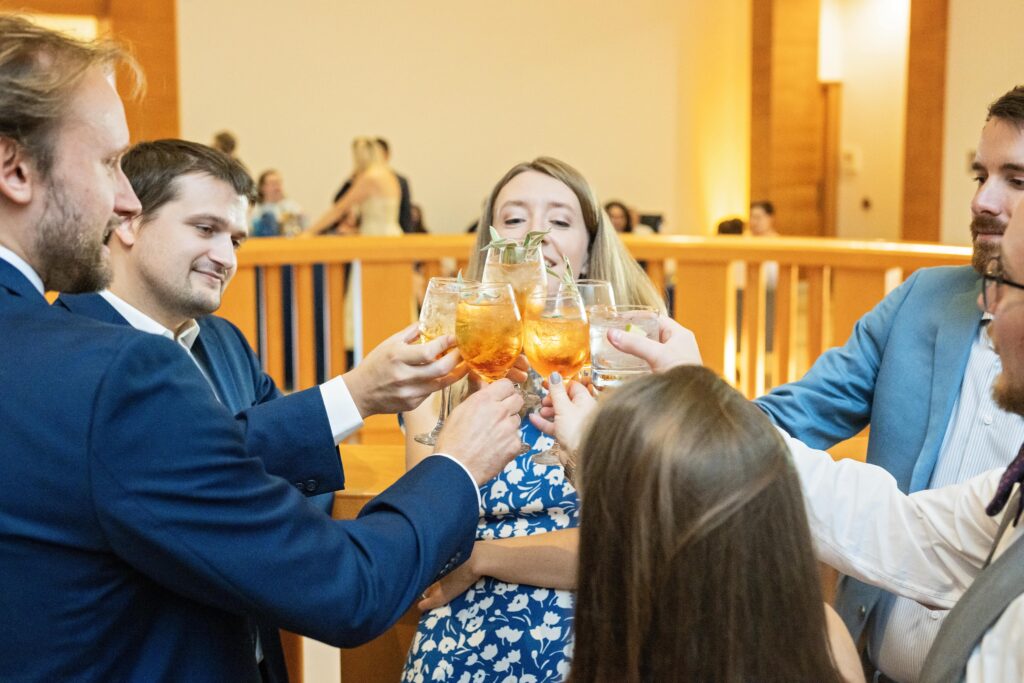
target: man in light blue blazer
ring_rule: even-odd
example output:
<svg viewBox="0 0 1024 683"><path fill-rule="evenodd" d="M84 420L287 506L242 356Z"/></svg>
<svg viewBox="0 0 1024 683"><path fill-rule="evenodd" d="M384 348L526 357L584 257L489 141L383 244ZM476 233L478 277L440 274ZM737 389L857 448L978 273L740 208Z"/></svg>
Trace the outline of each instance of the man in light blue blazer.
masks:
<svg viewBox="0 0 1024 683"><path fill-rule="evenodd" d="M80 43L15 17L0 16L0 259L0 481L0 681L259 681L248 619L260 618L340 647L364 642L386 629L431 581L470 554L478 515L478 484L494 476L517 451L520 400L506 380L478 392L453 413L435 453L369 504L355 522L335 522L307 502L288 481L268 474L263 461L249 454L244 429L212 391L199 366L172 341L125 326L100 323L47 304L43 291L84 292L104 288L111 276L105 237L139 212L139 203L119 164L129 140L123 108L110 80L113 66L127 59L115 46ZM400 404L451 380L455 359L426 356L391 376L385 363L349 388L361 411L382 408L385 394ZM215 274L197 273L195 283L209 291L217 286ZM395 346L387 354L432 352Z"/></svg>
<svg viewBox="0 0 1024 683"><path fill-rule="evenodd" d="M1001 410L992 402L990 386L1000 367L978 305L981 272L998 253L1000 240L1017 200L1024 196L1024 88L1015 88L991 104L973 164L978 188L972 203L973 266L919 269L858 322L847 344L825 352L802 379L776 388L756 401L785 431L815 448L826 449L870 426L867 460L890 471L905 493L952 484L1011 461L1024 437L1024 424L1020 417ZM867 653L879 680L915 681L942 619L940 614L845 577L840 584L836 607L857 640L866 629Z"/></svg>

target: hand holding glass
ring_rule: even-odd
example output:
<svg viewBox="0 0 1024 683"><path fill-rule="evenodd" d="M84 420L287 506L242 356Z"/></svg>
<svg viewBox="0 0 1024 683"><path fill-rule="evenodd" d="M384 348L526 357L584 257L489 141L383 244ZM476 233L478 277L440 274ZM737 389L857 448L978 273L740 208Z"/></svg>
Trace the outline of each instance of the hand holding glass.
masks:
<svg viewBox="0 0 1024 683"><path fill-rule="evenodd" d="M579 374L586 363L589 355L589 335L587 314L579 294L571 289L562 289L554 297L538 292L527 300L524 326L525 332L524 351L532 367L545 378L556 371L567 381ZM535 464L551 465L559 464L560 447L556 441L552 448L533 455L532 460Z"/></svg>
<svg viewBox="0 0 1024 683"><path fill-rule="evenodd" d="M453 278L432 277L429 282L424 297L419 319L420 343L427 343L443 335L455 335L456 310L458 302L459 282ZM450 387L444 387L441 392L441 405L437 422L432 431L415 435L414 439L419 443L430 446L436 445L436 439L444 425L449 408Z"/></svg>

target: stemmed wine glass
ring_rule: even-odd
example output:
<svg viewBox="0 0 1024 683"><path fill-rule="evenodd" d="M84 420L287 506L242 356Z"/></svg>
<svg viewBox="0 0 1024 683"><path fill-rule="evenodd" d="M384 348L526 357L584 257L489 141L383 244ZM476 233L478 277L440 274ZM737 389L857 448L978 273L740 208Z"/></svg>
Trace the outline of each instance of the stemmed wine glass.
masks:
<svg viewBox="0 0 1024 683"><path fill-rule="evenodd" d="M510 284L515 294L516 303L521 314L525 311L528 297L537 292L545 292L547 288L547 275L540 242L526 246L522 243L511 242L501 245L488 248L482 275L482 282L487 283L493 282ZM517 387L520 394L528 406L535 405L541 399L535 392ZM529 380L526 386L530 387Z"/></svg>
<svg viewBox="0 0 1024 683"><path fill-rule="evenodd" d="M456 311L459 300L460 282L454 278L432 277L428 284L420 313L419 321L420 341L425 343L444 335L455 335L456 321ZM436 440L445 422L450 406L450 387L445 386L441 392L441 404L437 423L431 431L415 435L414 439L419 443L430 446L436 445ZM462 285L473 284L462 281Z"/></svg>
<svg viewBox="0 0 1024 683"><path fill-rule="evenodd" d="M587 314L580 294L571 288L563 288L554 296L548 296L546 292L538 292L528 298L524 318L524 351L532 367L546 378L553 372L559 372L567 382L579 374L589 358L589 327ZM557 440L551 448L533 455L530 461L543 465L558 465L564 455Z"/></svg>
<svg viewBox="0 0 1024 683"><path fill-rule="evenodd" d="M507 283L492 283L463 284L459 292L456 313L455 333L459 351L467 366L488 384L504 377L513 366L523 347L523 324L511 285ZM525 443L521 445L523 453L529 449Z"/></svg>

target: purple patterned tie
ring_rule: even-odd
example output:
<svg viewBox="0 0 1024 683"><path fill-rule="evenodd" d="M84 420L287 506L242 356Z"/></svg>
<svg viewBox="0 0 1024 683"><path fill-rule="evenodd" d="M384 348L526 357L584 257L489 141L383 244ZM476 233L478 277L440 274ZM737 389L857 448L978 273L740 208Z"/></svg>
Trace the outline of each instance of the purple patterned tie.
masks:
<svg viewBox="0 0 1024 683"><path fill-rule="evenodd" d="M1000 479L995 496L986 508L986 513L990 516L997 516L1006 505L1010 497L1015 484L1024 482L1024 446L1023 444L1015 459L1010 463ZM1024 508L1024 497L1022 497L1020 506L1016 512L1015 525L1019 519Z"/></svg>

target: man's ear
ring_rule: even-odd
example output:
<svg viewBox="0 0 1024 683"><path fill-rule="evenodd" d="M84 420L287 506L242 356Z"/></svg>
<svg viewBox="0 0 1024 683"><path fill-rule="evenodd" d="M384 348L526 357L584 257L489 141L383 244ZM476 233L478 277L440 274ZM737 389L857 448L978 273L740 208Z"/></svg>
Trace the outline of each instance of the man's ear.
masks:
<svg viewBox="0 0 1024 683"><path fill-rule="evenodd" d="M113 231L109 239L112 240L118 240L119 243L126 248L131 248L135 243L142 226L142 218L139 214L129 220L120 222Z"/></svg>
<svg viewBox="0 0 1024 683"><path fill-rule="evenodd" d="M23 146L7 136L0 136L0 195L14 203L23 206L29 204L32 199L34 193L38 192L42 178L35 165L28 156Z"/></svg>

